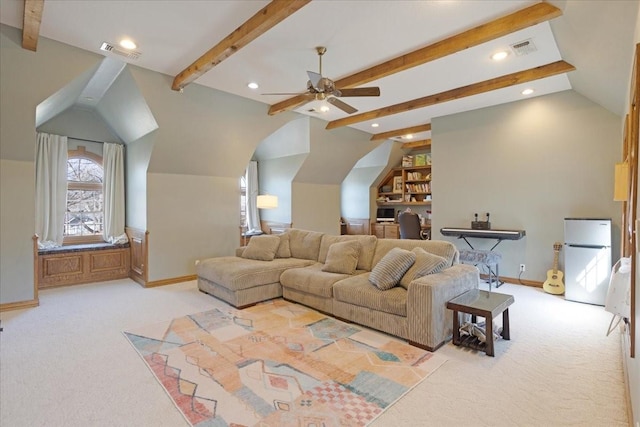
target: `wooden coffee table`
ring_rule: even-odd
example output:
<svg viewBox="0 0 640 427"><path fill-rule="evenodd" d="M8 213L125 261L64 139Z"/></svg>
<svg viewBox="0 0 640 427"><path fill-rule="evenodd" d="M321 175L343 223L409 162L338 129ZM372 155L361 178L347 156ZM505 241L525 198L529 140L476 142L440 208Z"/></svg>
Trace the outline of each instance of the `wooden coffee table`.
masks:
<svg viewBox="0 0 640 427"><path fill-rule="evenodd" d="M455 298L447 303L447 308L453 310L453 344L472 348L483 351L490 356L494 356L493 320L498 314L502 313L503 323L503 327L501 335L505 340L510 340L508 307L514 302L514 297L510 295L475 289L467 292ZM461 339L460 334L460 330L459 312L471 314L473 323L476 323L477 316L484 317L486 326L486 338L485 343L480 342L477 337L470 335Z"/></svg>

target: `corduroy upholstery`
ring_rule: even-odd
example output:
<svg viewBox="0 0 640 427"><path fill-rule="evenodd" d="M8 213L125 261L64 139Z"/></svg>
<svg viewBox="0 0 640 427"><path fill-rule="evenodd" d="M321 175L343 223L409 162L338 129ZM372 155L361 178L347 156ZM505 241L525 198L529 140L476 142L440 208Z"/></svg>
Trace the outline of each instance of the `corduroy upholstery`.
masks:
<svg viewBox="0 0 640 427"><path fill-rule="evenodd" d="M291 229L287 231L292 258L276 258L272 261L263 261L240 258L244 249L238 249L235 257L220 257L202 261L197 266L199 289L238 307L242 307L280 296L334 316L407 339L410 343L434 351L452 336L452 312L446 308L446 302L467 291L478 287L479 273L476 267L459 264L458 251L452 243L443 241L386 239L378 239L374 236L332 236L304 230ZM405 281L405 287L395 286L387 290L380 290L369 281L371 271L394 247L411 251L416 247L445 259L437 264L436 273ZM357 239L361 248L356 270L353 275L323 271L331 244Z"/></svg>

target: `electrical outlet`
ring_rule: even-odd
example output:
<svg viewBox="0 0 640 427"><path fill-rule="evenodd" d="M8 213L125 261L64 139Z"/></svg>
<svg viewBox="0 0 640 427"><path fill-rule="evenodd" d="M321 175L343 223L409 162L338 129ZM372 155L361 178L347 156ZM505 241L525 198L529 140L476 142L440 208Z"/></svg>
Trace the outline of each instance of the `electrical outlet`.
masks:
<svg viewBox="0 0 640 427"><path fill-rule="evenodd" d="M525 264L520 264L520 273L522 273L526 271L526 268Z"/></svg>

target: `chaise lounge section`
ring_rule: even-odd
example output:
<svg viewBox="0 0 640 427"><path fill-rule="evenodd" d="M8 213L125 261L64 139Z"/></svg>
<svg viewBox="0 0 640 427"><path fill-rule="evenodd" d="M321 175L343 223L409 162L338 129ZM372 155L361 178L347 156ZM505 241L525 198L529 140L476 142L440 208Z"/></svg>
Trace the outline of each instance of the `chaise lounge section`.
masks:
<svg viewBox="0 0 640 427"><path fill-rule="evenodd" d="M288 300L303 304L343 320L356 323L406 339L412 344L433 351L452 337L452 312L445 307L448 301L467 291L478 287L479 275L477 268L459 263L459 253L454 245L445 241L382 239L367 235L352 235L336 236L307 230L291 229L283 234L253 237L247 247L239 248L234 256L211 258L197 264L198 286L200 290L240 308L273 298L283 297Z"/></svg>

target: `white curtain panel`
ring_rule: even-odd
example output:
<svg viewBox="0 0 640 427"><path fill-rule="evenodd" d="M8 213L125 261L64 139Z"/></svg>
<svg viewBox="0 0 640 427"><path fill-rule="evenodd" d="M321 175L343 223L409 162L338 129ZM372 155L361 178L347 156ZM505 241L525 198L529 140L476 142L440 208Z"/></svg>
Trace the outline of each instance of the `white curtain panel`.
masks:
<svg viewBox="0 0 640 427"><path fill-rule="evenodd" d="M61 246L64 238L64 226L67 198L67 137L43 133L37 133L36 146L36 233L39 237L38 242L39 249L43 249Z"/></svg>
<svg viewBox="0 0 640 427"><path fill-rule="evenodd" d="M257 198L259 191L257 161L251 161L247 169L247 174L246 203L247 233L253 233L261 231L260 220L257 204Z"/></svg>
<svg viewBox="0 0 640 427"><path fill-rule="evenodd" d="M125 232L125 194L124 171L124 148L122 144L103 143L103 161L104 179L103 183L104 211L104 222L103 237L105 241L114 244L126 243L128 239Z"/></svg>

